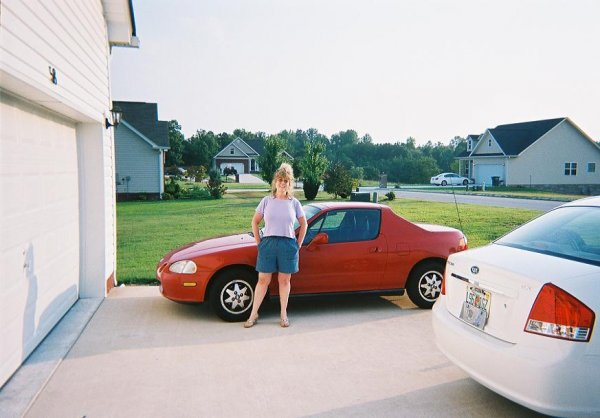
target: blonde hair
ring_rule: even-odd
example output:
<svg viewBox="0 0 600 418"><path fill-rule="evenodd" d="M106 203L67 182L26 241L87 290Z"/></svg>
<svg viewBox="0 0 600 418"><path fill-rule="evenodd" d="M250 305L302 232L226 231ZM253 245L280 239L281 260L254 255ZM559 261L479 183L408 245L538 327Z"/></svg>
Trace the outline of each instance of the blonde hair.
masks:
<svg viewBox="0 0 600 418"><path fill-rule="evenodd" d="M279 178L280 179L288 180L286 192L286 196L293 196L293 187L294 177L293 170L290 164L286 163L282 163L279 168L275 171L271 185L271 191L273 196L276 196L276 190L277 192L276 184Z"/></svg>

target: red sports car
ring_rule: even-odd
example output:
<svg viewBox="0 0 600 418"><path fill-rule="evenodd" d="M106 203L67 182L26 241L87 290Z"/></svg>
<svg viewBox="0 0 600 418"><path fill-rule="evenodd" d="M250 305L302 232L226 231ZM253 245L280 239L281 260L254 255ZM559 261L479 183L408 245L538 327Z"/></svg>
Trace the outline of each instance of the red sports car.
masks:
<svg viewBox="0 0 600 418"><path fill-rule="evenodd" d="M412 223L395 214L389 207L379 204L355 202L305 204L304 209L308 223L308 231L300 252L299 272L292 276L291 295L361 292L402 295L406 289L412 302L423 308L431 308L440 293L446 259L450 254L467 249L467 239L460 230L444 226ZM257 275L255 269L257 247L251 232L200 241L174 250L161 259L157 267L157 277L162 295L172 300L183 302L209 302L218 316L227 321L243 321L250 315ZM269 296L278 296L278 281L274 278L269 289Z"/></svg>

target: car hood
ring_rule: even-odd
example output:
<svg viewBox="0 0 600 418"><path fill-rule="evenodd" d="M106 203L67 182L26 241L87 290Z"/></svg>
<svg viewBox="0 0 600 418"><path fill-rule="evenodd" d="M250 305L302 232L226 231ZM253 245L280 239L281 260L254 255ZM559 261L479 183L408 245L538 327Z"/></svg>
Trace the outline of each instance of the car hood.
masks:
<svg viewBox="0 0 600 418"><path fill-rule="evenodd" d="M172 251L164 257L162 261L170 260L173 261L193 258L203 254L237 247L241 246L256 245L254 238L249 233L245 233L208 239L188 244Z"/></svg>

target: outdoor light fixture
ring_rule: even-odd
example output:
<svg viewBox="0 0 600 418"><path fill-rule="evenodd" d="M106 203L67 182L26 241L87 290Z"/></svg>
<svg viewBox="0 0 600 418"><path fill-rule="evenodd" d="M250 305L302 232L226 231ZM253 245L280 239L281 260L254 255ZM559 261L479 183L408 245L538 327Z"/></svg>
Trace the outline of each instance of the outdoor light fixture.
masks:
<svg viewBox="0 0 600 418"><path fill-rule="evenodd" d="M112 109L111 112L111 116L112 124L107 117L106 119L105 117L105 126L107 129L112 126L116 127L121 121L123 113L123 112L117 109Z"/></svg>

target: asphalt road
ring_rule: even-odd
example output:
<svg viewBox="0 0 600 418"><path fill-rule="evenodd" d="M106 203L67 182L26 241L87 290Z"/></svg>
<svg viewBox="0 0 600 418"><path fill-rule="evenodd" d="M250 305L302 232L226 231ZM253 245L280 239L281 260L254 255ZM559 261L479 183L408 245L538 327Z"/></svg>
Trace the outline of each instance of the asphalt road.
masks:
<svg viewBox="0 0 600 418"><path fill-rule="evenodd" d="M548 211L566 202L560 201L532 199L500 197L445 193L413 191L405 191L400 189L394 189L397 198L402 198L423 200L454 203L456 198L457 204L470 204L511 208L529 209L545 211ZM378 194L384 194L390 191L390 189L378 189Z"/></svg>

